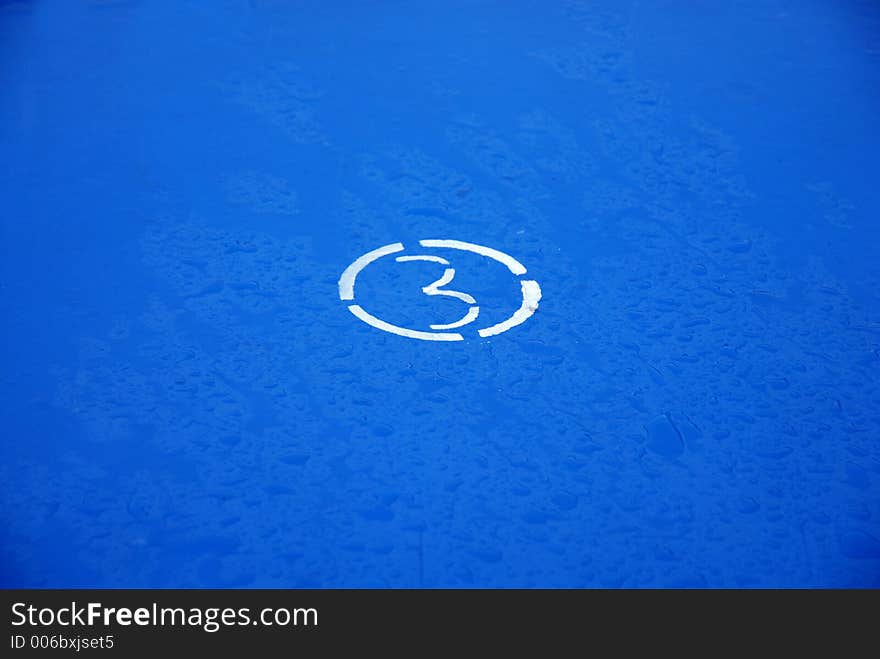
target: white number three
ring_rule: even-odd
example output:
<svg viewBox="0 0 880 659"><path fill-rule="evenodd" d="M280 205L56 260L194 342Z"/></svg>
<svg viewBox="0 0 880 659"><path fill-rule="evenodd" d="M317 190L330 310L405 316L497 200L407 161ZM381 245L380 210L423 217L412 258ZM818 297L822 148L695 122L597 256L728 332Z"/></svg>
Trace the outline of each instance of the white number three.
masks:
<svg viewBox="0 0 880 659"><path fill-rule="evenodd" d="M442 277L421 289L425 294L431 296L435 295L452 297L463 301L471 306L465 316L455 322L447 324L433 324L429 327L434 330L445 330L459 328L476 320L480 310L474 297L466 293L452 290L439 290L444 286L452 282L456 271L452 268L446 268ZM429 261L449 265L448 261L440 257L428 255L398 256L396 261L400 262L415 261Z"/></svg>

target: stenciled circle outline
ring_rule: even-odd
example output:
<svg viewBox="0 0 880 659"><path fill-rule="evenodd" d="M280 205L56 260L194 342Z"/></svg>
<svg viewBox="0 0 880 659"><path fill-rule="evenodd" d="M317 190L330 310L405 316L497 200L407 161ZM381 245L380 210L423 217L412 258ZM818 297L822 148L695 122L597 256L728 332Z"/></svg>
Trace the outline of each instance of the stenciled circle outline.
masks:
<svg viewBox="0 0 880 659"><path fill-rule="evenodd" d="M478 330L478 335L483 338L497 335L525 322L537 310L542 293L537 280L520 280L523 300L521 306L507 319L490 327ZM343 272L338 282L340 300L345 301L353 301L357 275L370 264L388 255L404 251L404 245L399 242L380 247L364 254L351 263ZM504 265L515 275L519 277L527 273L527 269L521 263L504 252L480 245L456 240L436 239L419 240L420 246L428 248L446 248L472 252L492 259ZM350 312L363 322L383 331L409 338L437 341L463 341L464 337L460 333L446 332L427 332L400 327L384 321L371 315L359 305L352 304L348 306Z"/></svg>

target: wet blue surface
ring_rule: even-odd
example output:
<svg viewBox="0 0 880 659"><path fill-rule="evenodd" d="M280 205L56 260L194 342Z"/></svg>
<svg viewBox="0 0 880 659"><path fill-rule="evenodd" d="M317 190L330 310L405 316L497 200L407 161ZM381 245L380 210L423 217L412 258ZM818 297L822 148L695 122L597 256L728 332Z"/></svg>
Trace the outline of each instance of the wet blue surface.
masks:
<svg viewBox="0 0 880 659"><path fill-rule="evenodd" d="M880 10L871 2L334 2L0 2L0 301L3 324L0 586L201 587L880 586L880 329L877 155L880 144ZM523 325L491 339L436 344L393 336L359 322L338 298L337 278L354 258L383 244L455 238L499 248L521 260L544 290L540 310ZM442 275L436 264L381 261L358 279L358 301L378 316L418 329L461 317L461 301L423 296L418 289ZM517 282L494 263L472 255L455 255L456 288L474 293L488 321L519 306Z"/></svg>

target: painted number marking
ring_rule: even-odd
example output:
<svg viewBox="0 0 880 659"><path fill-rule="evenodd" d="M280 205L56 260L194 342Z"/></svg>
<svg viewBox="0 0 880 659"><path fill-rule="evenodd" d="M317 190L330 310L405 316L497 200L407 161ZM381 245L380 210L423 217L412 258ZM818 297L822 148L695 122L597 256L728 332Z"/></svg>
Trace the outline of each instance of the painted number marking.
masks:
<svg viewBox="0 0 880 659"><path fill-rule="evenodd" d="M447 266L441 278L423 287L421 291L430 296L446 296L460 300L469 306L467 312L457 322L430 325L430 332L396 326L372 315L357 304L350 304L348 308L350 312L365 323L383 331L410 338L434 341L462 341L465 337L461 333L440 331L458 329L474 322L479 318L480 309L475 298L467 293L446 288L455 278L455 269ZM526 321L537 310L542 292L537 281L529 279L520 279L522 302L519 308L507 319L499 323L478 330L477 334L483 338L500 334ZM393 243L368 252L358 258L344 270L338 282L340 299L344 301L353 302L356 279L359 273L370 264L386 256L403 252L405 248L402 243ZM419 245L424 248L454 249L471 252L494 260L505 265L512 274L518 277L526 274L527 270L519 261L501 251L475 244L454 240L420 240ZM450 262L441 256L419 254L396 256L396 262L426 261L451 266Z"/></svg>

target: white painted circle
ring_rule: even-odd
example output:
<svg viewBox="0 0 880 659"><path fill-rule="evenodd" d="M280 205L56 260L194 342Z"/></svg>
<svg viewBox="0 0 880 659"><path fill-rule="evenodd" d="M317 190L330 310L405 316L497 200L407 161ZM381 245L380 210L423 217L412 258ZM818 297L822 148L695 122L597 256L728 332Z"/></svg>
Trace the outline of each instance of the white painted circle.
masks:
<svg viewBox="0 0 880 659"><path fill-rule="evenodd" d="M478 335L483 338L497 335L525 322L537 310L542 293L538 282L530 279L520 279L522 304L508 319L477 331ZM465 336L457 332L429 331L413 330L388 323L372 315L357 304L350 304L348 308L350 312L365 323L383 331L409 338L433 341L463 341ZM386 256L402 252L406 249L402 243L393 243L373 250L359 257L346 268L338 282L340 300L353 302L356 279L359 273L370 264ZM520 262L503 252L488 247L456 240L428 239L419 241L420 247L454 249L471 252L494 260L506 266L513 275L521 277L528 271ZM465 293L441 288L452 281L455 271L450 267L445 270L443 277L421 289L427 295L443 295L458 298L470 305L468 312L462 319L453 323L430 326L432 330L453 329L475 322L479 314L479 309L473 297ZM441 256L421 255L399 255L396 261L430 261L449 266L449 262Z"/></svg>

